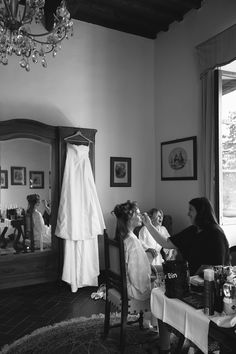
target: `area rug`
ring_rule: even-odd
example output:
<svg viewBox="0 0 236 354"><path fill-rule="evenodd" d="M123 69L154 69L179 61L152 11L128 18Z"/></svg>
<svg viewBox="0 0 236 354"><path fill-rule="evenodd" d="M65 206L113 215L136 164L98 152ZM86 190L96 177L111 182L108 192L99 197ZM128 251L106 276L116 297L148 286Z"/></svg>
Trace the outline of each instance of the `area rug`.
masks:
<svg viewBox="0 0 236 354"><path fill-rule="evenodd" d="M106 340L102 339L104 319L104 314L100 315L95 315L90 318L81 318L64 321L54 325L41 328L28 335L27 335L11 344L3 347L0 353L5 354L73 354L77 353L82 354L116 354L120 353L118 344L119 338L119 328L112 329ZM127 345L125 351L128 354L137 354L152 353L151 347L153 347L158 340L158 334L145 330L140 330L138 324L127 326ZM112 322L118 321L119 317L112 315Z"/></svg>

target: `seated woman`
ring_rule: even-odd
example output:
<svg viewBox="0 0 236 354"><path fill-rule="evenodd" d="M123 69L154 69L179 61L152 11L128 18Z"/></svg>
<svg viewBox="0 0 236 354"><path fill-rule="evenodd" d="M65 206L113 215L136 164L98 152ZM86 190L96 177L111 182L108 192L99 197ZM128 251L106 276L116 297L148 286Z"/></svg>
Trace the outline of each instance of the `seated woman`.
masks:
<svg viewBox="0 0 236 354"><path fill-rule="evenodd" d="M142 225L142 219L141 214L136 202L127 201L127 202L117 205L112 212L116 216L117 220L115 239L122 238L124 241L125 257L126 265L127 283L128 297L139 300L144 300L149 299L151 290L151 267L147 256L139 240L133 232L134 228Z"/></svg>
<svg viewBox="0 0 236 354"><path fill-rule="evenodd" d="M178 249L185 260L189 262L190 275L193 275L200 271L204 265L229 265L229 245L223 230L218 223L212 206L210 202L207 198L203 197L190 200L188 215L192 225L188 227L179 233L168 238L165 238L152 224L151 220L147 214L144 215L143 222L156 242L158 242L163 247L169 249Z"/></svg>
<svg viewBox="0 0 236 354"><path fill-rule="evenodd" d="M31 250L38 249L42 251L45 246L49 246L51 244L51 240L50 233L51 235L50 227L46 226L43 219L41 212L37 210L37 208L40 204L40 196L37 194L32 194L27 196L28 206L26 213L26 215L28 214L32 215L33 227L33 245L31 245Z"/></svg>
<svg viewBox="0 0 236 354"><path fill-rule="evenodd" d="M188 214L190 221L192 225L188 227L179 233L168 238L167 239L152 225L151 220L146 213L143 217L143 222L152 236L162 247L172 249L178 249L183 257L189 264L190 276L200 272L208 265L229 265L230 260L229 255L229 245L223 230L218 223L212 206L210 202L206 197L190 199ZM160 341L161 353L170 353L170 335L167 326L161 321L159 321Z"/></svg>
<svg viewBox="0 0 236 354"><path fill-rule="evenodd" d="M139 239L149 259L150 263L154 266L161 266L164 260L163 259L162 255L167 259L171 259L173 255L173 250L164 251L159 243L157 243L150 233L145 225L140 229L139 234ZM158 231L161 234L166 238L170 237L170 236L166 228L162 224L164 215L162 210L154 208L152 208L152 209L147 212L149 213L147 213L151 220L152 224Z"/></svg>

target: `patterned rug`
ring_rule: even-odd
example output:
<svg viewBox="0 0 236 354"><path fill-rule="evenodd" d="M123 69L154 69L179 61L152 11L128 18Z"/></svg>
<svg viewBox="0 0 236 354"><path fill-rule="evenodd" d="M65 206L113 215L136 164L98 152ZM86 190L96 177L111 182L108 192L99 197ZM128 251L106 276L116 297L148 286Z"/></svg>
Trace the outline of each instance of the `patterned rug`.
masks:
<svg viewBox="0 0 236 354"><path fill-rule="evenodd" d="M111 330L106 340L102 339L104 316L103 314L95 315L90 318L81 318L64 321L54 325L41 328L9 345L4 346L0 353L3 354L74 354L116 354L120 353L118 344L119 336L119 329L117 328ZM125 354L131 354L158 353L157 346L158 334L154 333L149 330L140 330L137 324L127 326L127 344ZM116 316L112 316L112 323L120 319Z"/></svg>

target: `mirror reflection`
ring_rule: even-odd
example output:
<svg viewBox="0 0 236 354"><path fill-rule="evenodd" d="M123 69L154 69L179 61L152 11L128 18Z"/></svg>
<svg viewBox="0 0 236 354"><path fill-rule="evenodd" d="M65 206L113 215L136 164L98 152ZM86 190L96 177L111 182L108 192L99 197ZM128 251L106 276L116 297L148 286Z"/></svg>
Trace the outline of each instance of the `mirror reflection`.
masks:
<svg viewBox="0 0 236 354"><path fill-rule="evenodd" d="M1 184L0 195L0 256L5 256L15 254L25 254L31 252L41 252L51 248L51 228L50 221L51 207L50 209L51 195L50 177L51 171L51 145L37 140L20 138L2 141L0 143Z"/></svg>

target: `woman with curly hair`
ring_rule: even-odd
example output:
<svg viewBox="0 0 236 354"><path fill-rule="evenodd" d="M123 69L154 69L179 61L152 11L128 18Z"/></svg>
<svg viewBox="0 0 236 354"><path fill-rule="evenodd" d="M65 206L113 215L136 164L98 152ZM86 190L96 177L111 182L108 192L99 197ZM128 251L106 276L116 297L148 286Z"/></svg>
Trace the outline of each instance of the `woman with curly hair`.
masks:
<svg viewBox="0 0 236 354"><path fill-rule="evenodd" d="M112 213L117 217L117 222L115 236L116 239L122 238L124 242L127 283L128 294L130 298L133 298L139 300L145 300L150 297L151 287L151 267L147 256L139 240L133 231L138 226L142 226L142 217L136 202L132 202L128 200L127 202L116 205Z"/></svg>

